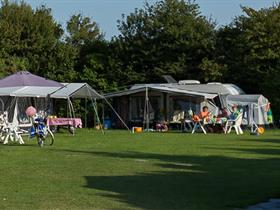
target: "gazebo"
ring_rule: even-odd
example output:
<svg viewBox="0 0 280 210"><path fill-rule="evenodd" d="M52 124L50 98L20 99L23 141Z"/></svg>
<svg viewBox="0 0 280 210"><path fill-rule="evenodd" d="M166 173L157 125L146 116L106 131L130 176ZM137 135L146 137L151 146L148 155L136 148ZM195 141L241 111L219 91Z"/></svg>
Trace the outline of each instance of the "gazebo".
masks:
<svg viewBox="0 0 280 210"><path fill-rule="evenodd" d="M9 111L9 120L15 124L19 124L19 116L24 115L24 111L27 107L31 105L35 106L39 110L44 110L48 109L51 114L53 106L52 100L56 99L62 99L67 100L69 117L74 118L75 114L71 99L76 98L82 98L91 100L93 105L95 114L99 123L99 120L96 105L96 100L103 97L98 93L86 83L61 83L38 76L26 71L21 71L6 77L0 80L0 101L2 104L2 111Z"/></svg>

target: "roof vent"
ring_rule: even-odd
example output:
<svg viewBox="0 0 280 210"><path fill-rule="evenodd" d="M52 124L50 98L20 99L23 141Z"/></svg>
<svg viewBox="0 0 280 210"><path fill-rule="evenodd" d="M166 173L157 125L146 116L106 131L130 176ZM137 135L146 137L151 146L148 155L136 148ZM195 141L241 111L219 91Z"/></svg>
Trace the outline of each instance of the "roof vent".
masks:
<svg viewBox="0 0 280 210"><path fill-rule="evenodd" d="M181 80L177 83L180 85L189 85L200 84L200 81L196 80Z"/></svg>
<svg viewBox="0 0 280 210"><path fill-rule="evenodd" d="M217 82L210 82L206 84L214 84L221 85L223 83Z"/></svg>

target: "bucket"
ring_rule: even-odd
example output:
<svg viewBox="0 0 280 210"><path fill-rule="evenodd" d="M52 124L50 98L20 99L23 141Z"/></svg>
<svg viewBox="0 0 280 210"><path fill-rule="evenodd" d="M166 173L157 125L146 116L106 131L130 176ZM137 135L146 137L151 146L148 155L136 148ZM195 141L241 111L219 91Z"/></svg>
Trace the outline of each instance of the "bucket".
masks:
<svg viewBox="0 0 280 210"><path fill-rule="evenodd" d="M143 131L142 127L134 127L134 132L137 133L141 133Z"/></svg>
<svg viewBox="0 0 280 210"><path fill-rule="evenodd" d="M112 120L110 119L104 119L104 129L110 129L112 126Z"/></svg>

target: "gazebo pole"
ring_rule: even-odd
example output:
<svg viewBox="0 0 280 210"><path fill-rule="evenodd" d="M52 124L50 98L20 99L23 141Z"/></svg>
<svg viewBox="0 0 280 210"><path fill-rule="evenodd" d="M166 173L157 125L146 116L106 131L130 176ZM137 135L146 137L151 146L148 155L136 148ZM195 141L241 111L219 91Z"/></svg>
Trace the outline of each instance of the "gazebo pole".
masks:
<svg viewBox="0 0 280 210"><path fill-rule="evenodd" d="M87 125L87 98L85 98L85 128L89 127Z"/></svg>
<svg viewBox="0 0 280 210"><path fill-rule="evenodd" d="M104 105L104 100L102 100L102 123L104 126L105 113L105 111L104 108L105 110Z"/></svg>
<svg viewBox="0 0 280 210"><path fill-rule="evenodd" d="M88 93L88 98L89 96L92 103L95 115L93 116L95 116L100 127L103 134L104 134L104 131L101 124L100 119L98 115L97 104L96 98L95 97L93 102L93 98L88 88L87 87ZM94 118L94 122L95 124L95 120Z"/></svg>
<svg viewBox="0 0 280 210"><path fill-rule="evenodd" d="M149 133L149 102L148 91L148 87L146 87L145 102L145 106L146 114L145 119L146 117L146 129Z"/></svg>
<svg viewBox="0 0 280 210"><path fill-rule="evenodd" d="M94 99L94 104L92 99L93 98L91 98L93 105L96 116L97 121L100 127L103 134L104 134L104 131L102 126L103 126L101 123L100 119L98 114L97 103L96 99Z"/></svg>
<svg viewBox="0 0 280 210"><path fill-rule="evenodd" d="M131 133L131 131L127 125L122 118L117 112L114 108L109 102L106 98L107 97L102 96L104 97L102 97L107 104L116 115L118 118L130 133Z"/></svg>

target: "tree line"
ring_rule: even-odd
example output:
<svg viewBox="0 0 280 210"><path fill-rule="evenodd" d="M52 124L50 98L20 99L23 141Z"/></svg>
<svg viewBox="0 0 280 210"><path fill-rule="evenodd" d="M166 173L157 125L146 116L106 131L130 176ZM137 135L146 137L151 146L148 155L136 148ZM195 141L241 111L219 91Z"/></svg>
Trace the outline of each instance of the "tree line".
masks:
<svg viewBox="0 0 280 210"><path fill-rule="evenodd" d="M68 82L84 81L100 92L108 92L124 88L135 83L144 83L161 82L161 76L166 74L171 75L177 80L188 79L195 79L205 82L212 81L237 84L247 93L259 93L265 95L272 103L274 113L279 117L280 96L279 92L280 88L279 76L280 70L280 4L275 4L270 7L257 10L247 7L242 7L243 14L234 18L230 24L218 27L216 21L201 14L199 5L194 2L181 0L160 0L154 4L145 3L142 8L137 8L128 15L123 15L117 22L119 34L110 40L106 40L97 23L89 17L78 14L69 17L65 29L53 18L51 9L45 6L41 6L35 9L23 1L18 2L5 0L0 3L0 76L5 76L20 70L27 70L38 75L59 81Z"/></svg>

